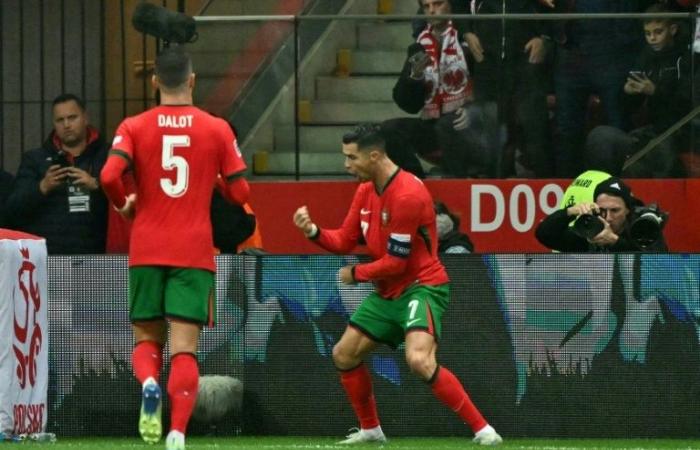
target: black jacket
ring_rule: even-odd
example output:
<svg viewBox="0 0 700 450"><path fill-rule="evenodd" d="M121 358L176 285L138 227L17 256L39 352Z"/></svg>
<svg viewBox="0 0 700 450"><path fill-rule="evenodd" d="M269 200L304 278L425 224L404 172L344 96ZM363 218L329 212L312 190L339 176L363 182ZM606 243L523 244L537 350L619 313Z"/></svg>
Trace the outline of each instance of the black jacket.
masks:
<svg viewBox="0 0 700 450"><path fill-rule="evenodd" d="M615 58L621 54L639 49L644 43L642 27L640 21L636 19L589 19L585 20L565 20L552 25L552 37L566 48L578 48L592 58ZM656 0L567 0L555 2L555 13L637 13L644 12Z"/></svg>
<svg viewBox="0 0 700 450"><path fill-rule="evenodd" d="M535 37L549 34L546 23L530 20L512 20L476 20L466 22L464 32L472 32L478 36L487 59L499 59L502 55L507 59L522 59L526 43ZM478 0L475 5L475 11L477 15L486 14L530 14L537 13L540 9L536 1L532 0Z"/></svg>
<svg viewBox="0 0 700 450"><path fill-rule="evenodd" d="M425 105L425 101L427 88L423 80L416 80L410 77L411 69L411 65L408 59L414 54L420 52L421 48L420 44L412 44L407 51L407 57L400 75L393 89L392 95L395 102L403 111L411 114L415 114L421 111Z"/></svg>
<svg viewBox="0 0 700 450"><path fill-rule="evenodd" d="M654 96L639 95L625 95L626 107L639 107L645 102L649 121L653 126L655 133L660 134L687 114L692 108L692 91L690 52L686 42L677 43L671 47L660 51L654 51L648 46L642 51L634 69L645 73L655 86Z"/></svg>
<svg viewBox="0 0 700 450"><path fill-rule="evenodd" d="M7 209L6 202L7 198L10 194L13 181L12 175L0 169L0 228L5 228L9 226L9 223L7 217Z"/></svg>
<svg viewBox="0 0 700 450"><path fill-rule="evenodd" d="M474 246L468 235L457 230L453 230L439 240L438 253L470 253L474 252ZM465 251L456 251L457 248L467 250Z"/></svg>
<svg viewBox="0 0 700 450"><path fill-rule="evenodd" d="M44 197L38 186L59 151L53 143L53 131L42 146L24 153L17 174L7 205L11 217L13 228L46 238L48 254L76 254L105 253L105 247L107 220L107 200L101 189L90 192L90 212L69 212L67 187L56 189ZM97 179L106 160L108 148L104 140L99 136L90 142L84 152L74 160L74 165L84 170Z"/></svg>
<svg viewBox="0 0 700 450"><path fill-rule="evenodd" d="M561 209L548 216L537 226L535 234L537 239L541 244L550 249L562 252L578 252L582 253L595 252L607 252L611 253L634 252L638 252L642 250L632 241L628 237L624 232L620 235L618 240L614 245L606 247L601 247L590 244L585 238L579 236L572 231L569 225L576 217L567 215L566 209ZM644 250L646 252L664 252L668 251L667 244L663 238L655 244Z"/></svg>

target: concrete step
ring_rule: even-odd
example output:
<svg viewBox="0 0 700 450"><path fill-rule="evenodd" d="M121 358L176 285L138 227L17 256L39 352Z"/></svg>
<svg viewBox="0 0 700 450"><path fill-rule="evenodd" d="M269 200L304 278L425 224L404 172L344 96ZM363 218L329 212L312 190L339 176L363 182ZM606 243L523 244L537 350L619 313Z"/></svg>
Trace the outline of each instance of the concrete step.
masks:
<svg viewBox="0 0 700 450"><path fill-rule="evenodd" d="M347 173L344 168L344 162L342 154L338 151L337 153L312 153L306 152L300 154L300 173L306 176L311 175L341 175ZM295 172L295 153L290 151L285 152L274 152L265 154L262 158L260 153L254 158L253 171L254 175L293 175Z"/></svg>
<svg viewBox="0 0 700 450"><path fill-rule="evenodd" d="M341 149L342 135L353 129L353 125L341 125L313 126L303 125L299 127L299 135L300 149L306 153L331 153L338 156L342 161ZM295 147L295 131L293 125L276 125L274 131L274 145L275 151L270 154L280 152L293 151Z"/></svg>
<svg viewBox="0 0 700 450"><path fill-rule="evenodd" d="M396 22L392 21L375 21L370 22L357 23L358 42L358 49L365 49L405 50L413 41L410 21L400 21Z"/></svg>
<svg viewBox="0 0 700 450"><path fill-rule="evenodd" d="M316 100L337 100L353 102L362 101L393 101L392 96L393 87L396 81L396 76L352 76L344 78L325 76L316 77Z"/></svg>
<svg viewBox="0 0 700 450"><path fill-rule="evenodd" d="M391 74L397 78L401 71L405 60L405 50L366 50L358 49L351 51L351 60L350 69L352 74Z"/></svg>
<svg viewBox="0 0 700 450"><path fill-rule="evenodd" d="M411 116L399 108L393 101L377 102L356 102L334 101L318 101L311 104L311 121L316 123L333 122L345 122L356 123L372 121L379 122L392 118Z"/></svg>

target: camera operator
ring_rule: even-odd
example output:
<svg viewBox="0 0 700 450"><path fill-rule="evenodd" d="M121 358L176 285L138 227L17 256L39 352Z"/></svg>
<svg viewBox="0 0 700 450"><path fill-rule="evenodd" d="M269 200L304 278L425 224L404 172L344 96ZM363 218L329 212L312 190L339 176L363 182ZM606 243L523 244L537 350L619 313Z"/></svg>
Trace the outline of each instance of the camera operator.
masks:
<svg viewBox="0 0 700 450"><path fill-rule="evenodd" d="M645 206L641 200L634 198L630 189L622 180L616 177L610 177L594 186L593 201L581 201L557 211L545 218L536 228L536 236L539 242L550 249L563 252L666 252L668 248L661 231L668 216L653 205Z"/></svg>

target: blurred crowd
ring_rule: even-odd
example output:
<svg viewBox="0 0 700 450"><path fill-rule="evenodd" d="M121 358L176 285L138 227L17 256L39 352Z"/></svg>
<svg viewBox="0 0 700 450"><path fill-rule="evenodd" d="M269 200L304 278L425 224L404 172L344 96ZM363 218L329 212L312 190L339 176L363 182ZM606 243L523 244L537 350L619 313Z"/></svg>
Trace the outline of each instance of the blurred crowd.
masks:
<svg viewBox="0 0 700 450"><path fill-rule="evenodd" d="M551 177L570 178L589 168L629 177L683 177L691 174L683 159L693 153L692 122L645 147L693 110L693 87L698 83L692 66L696 24L662 15L669 13L695 10L697 2L684 0L583 0L418 0L419 10L427 19L413 21L415 43L408 48L403 70L394 87L393 98L400 108L416 117L385 120L390 157L406 169L421 177L428 175L421 160L434 164L435 174L445 177ZM504 14L570 14L635 13L660 14L642 19L532 20L445 20L444 15ZM645 156L633 164L628 158L644 149Z"/></svg>

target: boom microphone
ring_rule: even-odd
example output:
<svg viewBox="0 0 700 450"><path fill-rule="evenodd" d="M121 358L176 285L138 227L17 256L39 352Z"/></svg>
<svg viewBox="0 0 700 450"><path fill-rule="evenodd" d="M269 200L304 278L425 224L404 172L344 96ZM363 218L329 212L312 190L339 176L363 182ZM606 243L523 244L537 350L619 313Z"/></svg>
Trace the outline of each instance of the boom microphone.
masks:
<svg viewBox="0 0 700 450"><path fill-rule="evenodd" d="M185 44L196 41L198 35L196 31L196 24L193 18L182 13L176 12L163 7L154 5L143 1L136 8L132 17L132 24L136 30L145 34L150 35L169 43Z"/></svg>

